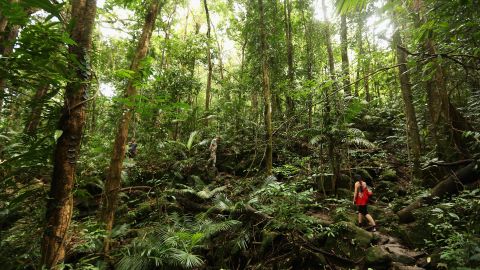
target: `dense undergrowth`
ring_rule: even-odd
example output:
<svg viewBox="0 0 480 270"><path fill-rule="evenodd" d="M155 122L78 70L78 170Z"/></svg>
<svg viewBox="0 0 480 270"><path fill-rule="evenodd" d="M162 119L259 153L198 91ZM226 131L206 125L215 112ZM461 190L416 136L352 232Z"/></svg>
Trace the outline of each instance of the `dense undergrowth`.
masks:
<svg viewBox="0 0 480 270"><path fill-rule="evenodd" d="M434 202L415 211L416 223L401 225L394 213L428 192L422 185L425 181L411 180L408 158L398 147L404 143L404 136L395 136L397 127L388 121L399 121L394 107L391 112L385 110L382 117L371 117L375 110L355 113L356 122L340 131L343 155L352 165L337 184L336 194L331 190L327 159L322 158L323 134L314 129L297 132L291 137L287 131L276 139L277 152L273 176L266 176L256 170L262 161L262 143L249 137L223 135L218 150L218 164L216 169L208 166L208 136L193 131L184 141L166 141L149 148L139 145L139 156L125 161L121 202L117 210L116 225L112 231L112 253L106 259L101 252L106 232L96 218L103 189L108 145L99 137L86 138L86 150L79 163L79 174L74 194L75 210L67 244L67 258L62 267L66 269L172 269L324 269L361 267L379 269L388 267L389 261L380 266L366 257L382 239L356 226L356 215L351 200L354 173L361 174L375 190L370 211L377 221L382 234L396 236L410 249L424 252L421 258L430 269L444 265L452 269L475 269L479 264L480 253L479 188L469 187L453 198L436 198ZM34 174L33 169L48 172L50 166L38 162L38 156L28 154L32 149L22 144L12 145L26 154L20 158L30 158L24 168L15 168L15 162L4 164L10 172L2 186L5 191L2 195L0 260L4 269L37 269L42 231L48 174Z"/></svg>

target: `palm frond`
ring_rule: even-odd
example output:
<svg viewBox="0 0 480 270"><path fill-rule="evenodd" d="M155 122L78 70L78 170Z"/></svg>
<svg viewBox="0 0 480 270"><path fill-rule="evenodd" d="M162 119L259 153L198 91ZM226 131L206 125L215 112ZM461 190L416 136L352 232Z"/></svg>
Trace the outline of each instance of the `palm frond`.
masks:
<svg viewBox="0 0 480 270"><path fill-rule="evenodd" d="M192 148L195 137L198 133L198 131L195 131L191 132L188 140L186 146L186 148L190 151Z"/></svg>
<svg viewBox="0 0 480 270"><path fill-rule="evenodd" d="M337 0L336 3L336 8L338 13L343 14L347 14L364 9L368 3L368 0Z"/></svg>
<svg viewBox="0 0 480 270"><path fill-rule="evenodd" d="M201 258L197 255L190 253L177 249L173 255L172 258L174 260L174 264L183 268L190 269L191 269L203 266L204 263Z"/></svg>
<svg viewBox="0 0 480 270"><path fill-rule="evenodd" d="M347 142L350 145L354 145L360 147L366 148L368 149L372 149L376 148L376 145L368 140L364 138L354 137L356 138L349 138Z"/></svg>

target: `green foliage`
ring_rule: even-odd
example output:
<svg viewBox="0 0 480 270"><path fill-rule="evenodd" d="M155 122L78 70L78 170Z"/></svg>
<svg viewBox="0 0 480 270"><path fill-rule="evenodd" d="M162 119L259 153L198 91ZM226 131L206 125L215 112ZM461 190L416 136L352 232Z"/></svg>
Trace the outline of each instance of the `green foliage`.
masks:
<svg viewBox="0 0 480 270"><path fill-rule="evenodd" d="M172 215L170 220L174 223L159 224L149 229L147 228L143 234L137 238L128 246L122 252L120 261L116 264L117 269L168 269L175 267L182 269L193 269L203 266L204 262L200 256L195 252L207 247L209 239L222 232L228 232L241 225L241 222L234 220L227 220L220 222L215 222L209 219L189 221L189 217L185 217L185 223L180 223L181 218L176 215Z"/></svg>
<svg viewBox="0 0 480 270"><path fill-rule="evenodd" d="M440 248L440 259L450 267L467 266L473 266L477 263L476 259L480 253L480 243L475 235L479 233L480 224L476 214L480 209L480 189L465 191L455 197L450 201L438 201L438 205L428 207L426 215L415 214L420 218L421 224L425 224L425 228L428 228L430 236L424 239L428 248Z"/></svg>

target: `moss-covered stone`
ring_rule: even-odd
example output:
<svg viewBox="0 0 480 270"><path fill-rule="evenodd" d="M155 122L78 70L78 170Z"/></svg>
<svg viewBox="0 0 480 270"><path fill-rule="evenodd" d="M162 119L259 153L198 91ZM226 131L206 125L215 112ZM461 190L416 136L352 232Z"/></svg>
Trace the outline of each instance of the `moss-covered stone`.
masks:
<svg viewBox="0 0 480 270"><path fill-rule="evenodd" d="M388 269L389 265L391 261L391 258L388 252L381 246L375 246L368 249L367 249L365 257L365 262L367 266L374 267L374 269Z"/></svg>
<svg viewBox="0 0 480 270"><path fill-rule="evenodd" d="M418 247L423 247L425 243L425 238L431 234L428 227L421 226L416 222L404 225L400 225L391 233L393 234L401 239L406 243L411 246Z"/></svg>
<svg viewBox="0 0 480 270"><path fill-rule="evenodd" d="M366 231L354 225L353 223L343 221L337 223L333 225L335 229L335 237L330 237L326 240L325 244L325 248L335 252L335 254L340 254L346 257L358 259L364 256L364 250L368 248L373 239L373 234Z"/></svg>

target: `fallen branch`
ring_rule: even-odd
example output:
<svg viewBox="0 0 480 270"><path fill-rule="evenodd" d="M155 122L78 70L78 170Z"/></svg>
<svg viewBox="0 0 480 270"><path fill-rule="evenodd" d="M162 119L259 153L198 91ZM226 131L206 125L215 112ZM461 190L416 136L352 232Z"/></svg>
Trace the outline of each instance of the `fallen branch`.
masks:
<svg viewBox="0 0 480 270"><path fill-rule="evenodd" d="M457 193L463 189L463 185L473 183L480 179L480 168L475 160L466 166L458 170L453 174L446 179L440 182L431 190L431 194L427 197L423 197L418 199L412 203L408 206L397 212L400 222L405 223L411 222L415 220L413 215L413 211L421 207L425 204L431 203L435 197L440 197L448 195L452 195Z"/></svg>

